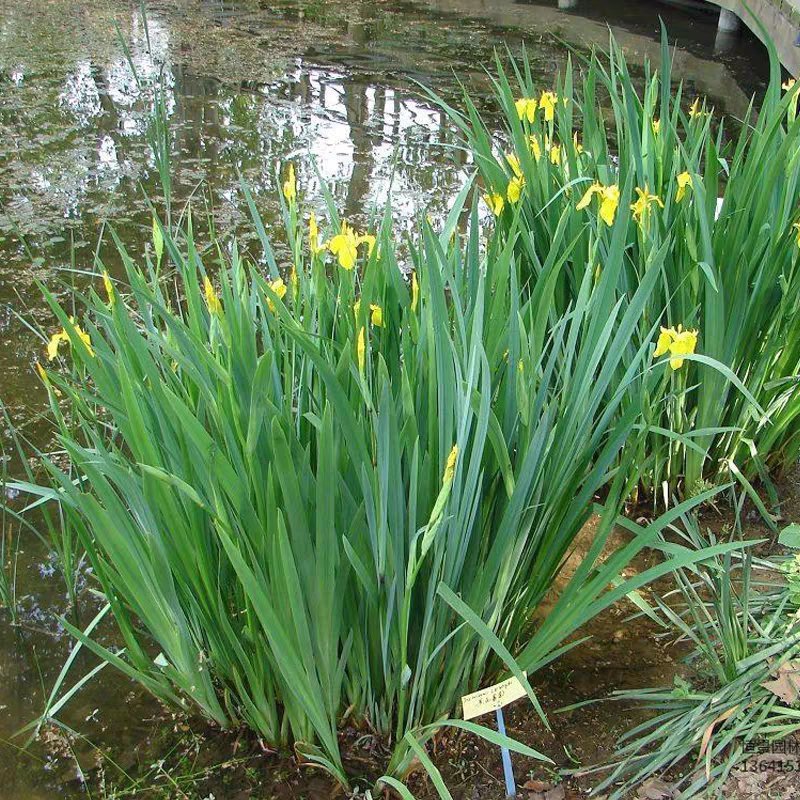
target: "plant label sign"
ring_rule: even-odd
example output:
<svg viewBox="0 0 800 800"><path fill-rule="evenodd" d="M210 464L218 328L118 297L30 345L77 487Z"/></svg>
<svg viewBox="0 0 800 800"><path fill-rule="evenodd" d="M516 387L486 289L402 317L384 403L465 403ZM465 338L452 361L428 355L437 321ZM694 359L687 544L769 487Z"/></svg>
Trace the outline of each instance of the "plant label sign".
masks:
<svg viewBox="0 0 800 800"><path fill-rule="evenodd" d="M498 731L502 736L506 736L505 725L502 708L512 702L526 696L526 692L519 680L515 676L507 680L462 697L462 706L464 719L468 720L493 711L496 713ZM517 797L509 749L501 745L501 753L506 789L506 797L511 798Z"/></svg>
<svg viewBox="0 0 800 800"><path fill-rule="evenodd" d="M526 692L519 680L515 676L507 680L462 697L463 716L466 721L487 713L501 709L508 704L526 696Z"/></svg>

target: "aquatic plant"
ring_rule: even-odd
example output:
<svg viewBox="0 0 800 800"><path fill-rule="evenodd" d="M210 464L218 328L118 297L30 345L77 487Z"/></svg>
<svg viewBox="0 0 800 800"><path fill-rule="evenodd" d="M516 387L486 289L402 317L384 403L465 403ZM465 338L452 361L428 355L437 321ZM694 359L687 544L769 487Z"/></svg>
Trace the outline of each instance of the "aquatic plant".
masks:
<svg viewBox="0 0 800 800"><path fill-rule="evenodd" d="M327 201L329 241L321 241L316 215L305 220L295 176L287 170L281 196L291 262L281 270L250 193L244 190L262 246L266 276L229 241L198 246L191 217L181 231L154 221L153 245L141 265L116 241L127 279L113 282L104 269L75 319L42 287L58 323L48 368L39 367L67 463L40 453L52 484L16 483L15 487L56 506L68 535L80 539L99 590L116 620L123 649L111 651L65 620L80 642L166 702L198 709L222 727L244 722L272 745L286 745L348 784L337 737L343 718L369 726L388 747L387 777L402 777L423 742L444 724L457 724L496 740L497 733L451 719L460 696L505 672L516 676L543 717L526 675L556 657L579 626L633 589L698 555L683 548L644 574L623 581L619 573L643 547L658 545L658 530L691 504L680 506L606 561L598 558L630 488L636 481L637 438L643 435L642 397L657 397L665 366L650 363L657 331L635 348L630 344L663 269L665 249L652 253L637 290L628 298L617 291L623 258L613 247L601 275L586 272L573 306L559 319L551 315L553 281L519 285L514 242L482 241L476 199L464 233L457 226L471 188L466 186L439 232L424 222L410 248L412 272L403 276L387 213L377 231L356 233ZM544 620L532 621L575 538L595 511L601 515L590 551ZM557 277L574 246L563 224L552 238L543 274Z"/></svg>
<svg viewBox="0 0 800 800"><path fill-rule="evenodd" d="M730 123L700 98L686 97L682 84L674 79L671 52L664 32L660 69L633 76L612 36L607 56L596 52L574 69L571 62L555 87L536 87L526 55L503 66L498 58L494 89L504 129L497 136L495 118L484 119L466 92L462 111L433 96L458 127L477 165L497 231L516 248L524 281L541 282L550 242L557 232L573 245L555 277L549 319L556 319L574 304L587 275L601 275L615 250L623 255L615 289L630 297L636 292L652 254L664 250L659 280L634 334L635 345L647 338L654 323L669 331L687 330L676 342L702 355L692 361L670 359L665 400L645 400L651 431L642 453L651 458L641 476L644 489L667 500L678 490L688 497L702 486L735 478L760 506L750 482L794 465L800 453L800 328L796 323L800 293L800 213L798 84L781 84L779 61L770 43L771 79L757 110L752 103L744 119ZM723 372L707 368L705 355L722 362L741 378L748 392L737 391ZM663 429L684 434L683 438L663 437Z"/></svg>

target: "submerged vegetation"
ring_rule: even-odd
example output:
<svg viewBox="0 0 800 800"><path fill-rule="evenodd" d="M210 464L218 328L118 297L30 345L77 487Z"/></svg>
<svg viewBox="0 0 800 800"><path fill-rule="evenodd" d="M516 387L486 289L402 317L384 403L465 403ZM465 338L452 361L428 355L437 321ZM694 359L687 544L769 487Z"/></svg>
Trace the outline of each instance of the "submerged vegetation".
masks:
<svg viewBox="0 0 800 800"><path fill-rule="evenodd" d="M400 782L419 761L448 795L423 746L443 726L455 726L545 761L538 751L457 716L459 697L510 673L521 683L538 714L548 722L527 677L581 641L575 634L602 610L627 596L642 607L638 588L674 573L690 609L682 616L661 602L657 611L694 641L711 677L736 705L743 689L770 672L777 639L791 659L797 637L782 624L788 601L754 615L748 597L750 560L739 537L706 541L693 514L704 503L737 485L774 525L754 486L798 460L798 435L798 168L797 86L781 90L777 64L764 103L731 139L699 98L688 104L672 81L669 50L639 92L614 42L608 58L596 56L549 88L534 87L526 61L498 67L496 87L507 130L494 135L467 97L463 113L447 106L478 166L483 187L468 181L441 226L424 219L406 243L393 239L391 206L364 231L342 218L326 192L326 221L317 220L290 164L283 168L280 200L289 255L278 259L250 191L242 186L262 249L260 262L214 234L201 246L196 217L153 216L152 245L142 257L115 241L126 277L114 281L98 257L94 284L74 296L75 313L42 286L59 328L42 336L47 366L37 364L59 441L58 454L36 453L45 473L7 484L34 497L29 508L49 509L48 528L69 577L84 557L105 607L85 631L64 620L79 643L171 705L198 710L223 729L245 724L272 747L293 747L299 758L328 770L344 786L365 777L345 768L339 733L350 722L368 725L385 747L384 783L409 796ZM654 732L624 747L609 782L650 774L692 753L689 718L715 726L719 706L698 690L652 722ZM643 527L626 520L629 539L609 553L609 534L638 490L662 497L663 515ZM738 731L778 719L774 698L729 714ZM556 590L553 585L582 530L592 543L573 575ZM100 617L111 611L122 648L105 646L90 635ZM625 570L645 547L659 552L658 564L632 576ZM168 150L154 143L166 191L169 187ZM733 738L702 747L706 758L722 754ZM732 588L733 563L742 565L742 588Z"/></svg>

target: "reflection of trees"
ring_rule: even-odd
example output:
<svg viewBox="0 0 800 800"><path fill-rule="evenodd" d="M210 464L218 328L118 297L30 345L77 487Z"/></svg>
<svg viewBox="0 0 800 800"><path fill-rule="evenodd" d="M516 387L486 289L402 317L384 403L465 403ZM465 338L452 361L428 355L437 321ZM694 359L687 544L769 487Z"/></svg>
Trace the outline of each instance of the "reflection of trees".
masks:
<svg viewBox="0 0 800 800"><path fill-rule="evenodd" d="M367 85L346 79L342 84L344 103L350 138L353 145L352 169L345 199L345 214L352 217L359 211L363 201L369 192L370 179L374 163L373 146L368 130L368 114Z"/></svg>

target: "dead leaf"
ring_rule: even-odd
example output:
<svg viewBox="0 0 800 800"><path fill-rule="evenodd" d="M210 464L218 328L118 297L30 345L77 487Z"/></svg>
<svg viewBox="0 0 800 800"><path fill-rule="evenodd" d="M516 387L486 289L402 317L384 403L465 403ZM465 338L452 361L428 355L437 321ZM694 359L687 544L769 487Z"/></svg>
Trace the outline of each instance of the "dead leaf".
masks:
<svg viewBox="0 0 800 800"><path fill-rule="evenodd" d="M698 760L702 758L707 748L715 727L717 724L726 720L738 709L738 706L734 706L713 720L706 729L703 735Z"/></svg>
<svg viewBox="0 0 800 800"><path fill-rule="evenodd" d="M783 663L778 669L774 680L766 682L760 685L775 695L785 703L790 706L794 705L800 696L800 662L793 661Z"/></svg>
<svg viewBox="0 0 800 800"><path fill-rule="evenodd" d="M671 786L662 780L655 778L647 781L640 787L637 793L638 797L644 800L670 800L675 797L675 792Z"/></svg>
<svg viewBox="0 0 800 800"><path fill-rule="evenodd" d="M532 779L530 779L523 784L522 788L533 792L544 793L553 788L553 784L543 781Z"/></svg>

